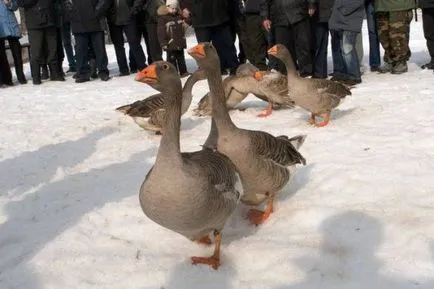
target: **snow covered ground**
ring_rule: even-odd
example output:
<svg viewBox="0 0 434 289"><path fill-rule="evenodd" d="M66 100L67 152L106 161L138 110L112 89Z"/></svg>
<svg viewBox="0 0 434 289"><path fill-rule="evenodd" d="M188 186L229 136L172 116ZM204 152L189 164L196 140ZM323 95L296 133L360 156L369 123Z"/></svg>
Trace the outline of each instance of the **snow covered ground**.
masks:
<svg viewBox="0 0 434 289"><path fill-rule="evenodd" d="M191 266L189 256L211 254L212 250L189 241L155 224L144 216L138 203L138 190L148 170L155 160L159 137L143 131L128 118L113 110L118 106L149 96L153 91L150 87L134 81L134 76L116 77L108 82L95 81L76 85L70 76L65 83L47 82L40 86L24 85L0 90L0 227L0 289L41 289L131 288L202 289L250 288L279 289L395 289L434 288L434 132L433 119L434 97L434 73L418 67L428 60L421 22L413 22L411 29L411 48L413 52L408 73L401 75L365 73L363 82L333 114L331 124L323 129L307 126L308 114L300 109L276 111L266 119L254 117L266 104L250 96L242 105L248 110L230 112L239 127L265 130L273 134L308 134L301 151L309 163L300 167L295 180L285 188L278 198L275 212L266 224L257 228L250 226L244 218L248 208L240 204L223 233L222 265L218 272L203 266ZM206 82L202 81L195 86L192 108L183 116L181 141L183 151L197 150L208 135L210 119L193 117L190 112L207 90ZM108 46L111 72L117 75L117 67L112 46ZM366 65L368 41L365 27L364 40ZM188 65L192 71L197 64L188 56Z"/></svg>

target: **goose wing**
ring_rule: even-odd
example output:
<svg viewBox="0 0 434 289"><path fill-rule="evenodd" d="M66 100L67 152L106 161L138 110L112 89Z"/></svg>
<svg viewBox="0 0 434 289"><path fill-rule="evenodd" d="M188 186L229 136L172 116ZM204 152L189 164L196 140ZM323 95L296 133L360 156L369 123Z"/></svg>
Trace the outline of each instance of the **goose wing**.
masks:
<svg viewBox="0 0 434 289"><path fill-rule="evenodd" d="M250 135L252 144L256 154L261 157L265 159L281 166L287 167L299 163L305 165L306 161L305 159L292 143L293 138L289 139L287 136L283 136L275 137L265 132L259 131L251 131Z"/></svg>
<svg viewBox="0 0 434 289"><path fill-rule="evenodd" d="M149 117L153 111L164 107L164 103L163 98L161 93L159 93L149 97L145 99L133 102L133 103L116 108L117 111L120 111L132 117Z"/></svg>
<svg viewBox="0 0 434 289"><path fill-rule="evenodd" d="M215 150L207 148L203 148L201 151L191 152L185 152L181 154L185 163L188 164L195 164L195 166L199 167L201 174L206 175L211 186L215 188L217 192L235 194L230 197L237 201L238 201L242 193L242 188L240 184L239 176L233 163L224 155Z"/></svg>
<svg viewBox="0 0 434 289"><path fill-rule="evenodd" d="M331 95L335 97L340 99L352 94L349 88L343 84L339 82L326 79L309 79L317 90L319 94L324 94Z"/></svg>
<svg viewBox="0 0 434 289"><path fill-rule="evenodd" d="M167 112L165 108L161 108L151 112L149 116L149 124L162 127L165 121L166 115Z"/></svg>

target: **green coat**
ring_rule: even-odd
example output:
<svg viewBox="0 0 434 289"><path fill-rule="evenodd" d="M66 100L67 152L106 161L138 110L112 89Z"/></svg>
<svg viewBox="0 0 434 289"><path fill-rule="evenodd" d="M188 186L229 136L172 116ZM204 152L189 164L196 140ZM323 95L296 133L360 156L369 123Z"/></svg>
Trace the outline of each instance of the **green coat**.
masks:
<svg viewBox="0 0 434 289"><path fill-rule="evenodd" d="M416 8L416 1L414 0L375 0L374 3L375 10L376 12L387 11L397 11L408 10Z"/></svg>

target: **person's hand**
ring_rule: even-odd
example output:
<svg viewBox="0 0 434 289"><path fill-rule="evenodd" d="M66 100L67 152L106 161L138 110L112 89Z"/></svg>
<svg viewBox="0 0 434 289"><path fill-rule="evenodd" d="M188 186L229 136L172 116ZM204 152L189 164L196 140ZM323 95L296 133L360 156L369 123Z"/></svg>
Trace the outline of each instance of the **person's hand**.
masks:
<svg viewBox="0 0 434 289"><path fill-rule="evenodd" d="M308 11L309 16L313 16L315 13L315 9L313 8L309 8Z"/></svg>
<svg viewBox="0 0 434 289"><path fill-rule="evenodd" d="M263 26L266 31L269 31L271 28L272 22L269 20L267 19L263 21Z"/></svg>
<svg viewBox="0 0 434 289"><path fill-rule="evenodd" d="M172 7L167 7L168 10L170 14L176 14L177 13L177 9Z"/></svg>
<svg viewBox="0 0 434 289"><path fill-rule="evenodd" d="M191 13L190 12L187 8L184 8L182 11L182 17L187 19L190 18Z"/></svg>

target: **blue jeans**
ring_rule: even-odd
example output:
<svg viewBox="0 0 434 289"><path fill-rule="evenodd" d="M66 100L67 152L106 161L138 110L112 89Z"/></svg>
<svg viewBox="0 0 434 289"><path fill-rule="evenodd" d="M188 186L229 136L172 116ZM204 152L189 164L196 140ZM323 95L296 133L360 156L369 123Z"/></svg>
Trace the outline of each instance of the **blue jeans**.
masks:
<svg viewBox="0 0 434 289"><path fill-rule="evenodd" d="M334 77L358 81L361 81L360 65L355 45L358 32L348 31L341 31L331 30L331 43L333 63L333 67L334 71L333 73Z"/></svg>
<svg viewBox="0 0 434 289"><path fill-rule="evenodd" d="M369 40L369 63L370 67L378 67L381 65L380 48L379 40L378 36L377 23L374 9L373 2L369 1L365 6L368 30Z"/></svg>

